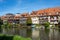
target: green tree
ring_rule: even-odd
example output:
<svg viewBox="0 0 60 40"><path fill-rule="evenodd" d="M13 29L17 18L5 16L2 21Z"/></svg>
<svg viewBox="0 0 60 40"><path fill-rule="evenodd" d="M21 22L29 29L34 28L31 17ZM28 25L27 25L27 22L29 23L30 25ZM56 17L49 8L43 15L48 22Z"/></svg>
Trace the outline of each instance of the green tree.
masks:
<svg viewBox="0 0 60 40"><path fill-rule="evenodd" d="M3 20L0 19L0 27L3 23Z"/></svg>
<svg viewBox="0 0 60 40"><path fill-rule="evenodd" d="M28 24L26 25L31 25L32 23L31 17L28 17L26 23Z"/></svg>
<svg viewBox="0 0 60 40"><path fill-rule="evenodd" d="M0 33L2 29L1 26L3 23L3 21L1 19L0 17Z"/></svg>
<svg viewBox="0 0 60 40"><path fill-rule="evenodd" d="M13 24L14 27L20 27L20 24Z"/></svg>
<svg viewBox="0 0 60 40"><path fill-rule="evenodd" d="M7 21L6 20L5 24L2 25L2 28L9 28L13 27L13 24L12 24Z"/></svg>
<svg viewBox="0 0 60 40"><path fill-rule="evenodd" d="M46 28L50 26L50 24L51 23L47 22L45 24L44 22L45 29L48 29Z"/></svg>

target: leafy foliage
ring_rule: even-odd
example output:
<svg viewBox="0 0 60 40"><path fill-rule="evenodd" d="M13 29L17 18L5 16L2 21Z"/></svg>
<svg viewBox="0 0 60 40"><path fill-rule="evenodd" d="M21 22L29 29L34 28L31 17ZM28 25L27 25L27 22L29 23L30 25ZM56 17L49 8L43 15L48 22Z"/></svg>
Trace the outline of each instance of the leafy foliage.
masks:
<svg viewBox="0 0 60 40"><path fill-rule="evenodd" d="M0 32L2 32L2 31L1 28L2 30L1 26L3 23L3 22L0 18Z"/></svg>
<svg viewBox="0 0 60 40"><path fill-rule="evenodd" d="M27 22L26 22L28 26L30 24L31 26L32 22L31 17L28 17Z"/></svg>
<svg viewBox="0 0 60 40"><path fill-rule="evenodd" d="M0 40L31 40L30 38L26 38L16 35L15 36L11 35L13 36L9 35L0 34Z"/></svg>
<svg viewBox="0 0 60 40"><path fill-rule="evenodd" d="M7 22L1 26L3 27L1 28L7 28L8 27L9 28L13 25Z"/></svg>
<svg viewBox="0 0 60 40"><path fill-rule="evenodd" d="M49 24L51 23L47 22L45 23L44 24L45 28L49 27L51 25Z"/></svg>
<svg viewBox="0 0 60 40"><path fill-rule="evenodd" d="M36 24L36 26L40 27L40 24Z"/></svg>
<svg viewBox="0 0 60 40"><path fill-rule="evenodd" d="M26 38L16 35L18 36L14 36L13 40L32 40L30 38Z"/></svg>
<svg viewBox="0 0 60 40"><path fill-rule="evenodd" d="M0 18L0 27L3 23L3 22Z"/></svg>

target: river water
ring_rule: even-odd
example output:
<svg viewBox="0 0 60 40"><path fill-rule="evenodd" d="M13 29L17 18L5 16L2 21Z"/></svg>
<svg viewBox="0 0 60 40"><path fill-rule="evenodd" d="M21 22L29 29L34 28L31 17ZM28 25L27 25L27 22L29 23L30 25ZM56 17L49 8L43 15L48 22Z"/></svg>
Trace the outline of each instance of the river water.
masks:
<svg viewBox="0 0 60 40"><path fill-rule="evenodd" d="M60 40L60 30L58 29L33 29L32 34L32 40Z"/></svg>
<svg viewBox="0 0 60 40"><path fill-rule="evenodd" d="M19 35L25 37L32 38L32 40L60 40L60 30L58 29L45 29L47 30L43 29L33 28L6 28L2 29L2 33L1 31L2 34L15 35Z"/></svg>

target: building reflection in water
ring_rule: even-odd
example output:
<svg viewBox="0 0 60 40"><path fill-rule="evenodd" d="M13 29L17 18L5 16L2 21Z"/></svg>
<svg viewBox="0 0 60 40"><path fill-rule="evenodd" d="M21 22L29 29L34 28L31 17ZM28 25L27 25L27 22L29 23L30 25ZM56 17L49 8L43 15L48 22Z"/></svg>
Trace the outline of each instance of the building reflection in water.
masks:
<svg viewBox="0 0 60 40"><path fill-rule="evenodd" d="M9 29L3 29L3 33L2 31L3 34L14 35L19 35L25 37L30 37L31 39L32 33L32 29L31 28L27 29L29 28L11 28Z"/></svg>
<svg viewBox="0 0 60 40"><path fill-rule="evenodd" d="M2 30L4 31L2 32L3 34L14 35L20 35L20 36L32 38L32 40L60 40L60 30L58 29L45 29L47 30L43 29L33 28L13 28L7 29L7 28Z"/></svg>

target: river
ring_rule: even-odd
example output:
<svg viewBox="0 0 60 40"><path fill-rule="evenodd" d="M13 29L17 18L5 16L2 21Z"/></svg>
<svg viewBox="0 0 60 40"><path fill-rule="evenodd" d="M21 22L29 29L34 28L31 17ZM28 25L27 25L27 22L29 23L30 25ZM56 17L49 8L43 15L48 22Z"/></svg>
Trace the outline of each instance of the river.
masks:
<svg viewBox="0 0 60 40"><path fill-rule="evenodd" d="M33 28L3 28L1 33L3 34L14 35L19 35L23 37L33 38L31 39L33 40L60 40L60 30L58 29L45 29L47 30L43 29Z"/></svg>

